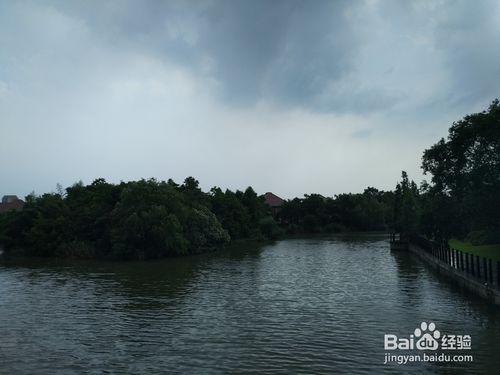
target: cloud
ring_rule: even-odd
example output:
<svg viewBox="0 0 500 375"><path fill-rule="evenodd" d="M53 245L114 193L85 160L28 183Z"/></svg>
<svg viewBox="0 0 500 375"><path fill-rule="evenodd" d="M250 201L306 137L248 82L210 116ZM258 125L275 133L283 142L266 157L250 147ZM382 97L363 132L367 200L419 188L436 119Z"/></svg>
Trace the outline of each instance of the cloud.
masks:
<svg viewBox="0 0 500 375"><path fill-rule="evenodd" d="M176 1L170 2L144 1L75 2L57 1L50 3L52 8L85 24L98 40L111 48L149 55L168 64L177 64L190 69L192 74L217 82L215 93L224 104L243 107L265 101L286 108L300 107L311 111L368 113L400 107L404 110L421 106L426 107L444 101L456 106L494 96L499 73L500 49L495 43L499 36L498 16L500 7L497 2L487 1L479 5L464 1L458 3L449 1L433 2L368 1L360 2L336 1L271 1L217 0L189 2Z"/></svg>
<svg viewBox="0 0 500 375"><path fill-rule="evenodd" d="M57 6L66 12L82 19L97 32L101 39L119 46L152 55L164 61L181 64L192 69L195 75L208 75L219 83L219 95L222 100L237 106L253 105L264 98L284 105L295 106L305 101L304 106L315 105L316 99L327 86L349 69L357 44L355 30L348 21L346 14L350 3L346 1L336 2L319 1L306 4L301 1L236 1L186 2L107 2L96 17L94 10L102 3L88 2L81 4L57 2Z"/></svg>
<svg viewBox="0 0 500 375"><path fill-rule="evenodd" d="M0 192L24 194L34 189L41 192L53 189L57 181L67 185L82 178L86 182L101 176L115 181L149 177L184 179L188 174L197 176L205 188L218 185L235 189L253 185L260 192L271 190L288 197L314 191L327 195L349 191L361 191L368 185L392 189L403 168L418 180L421 152L446 133L449 123L473 111L482 110L498 93L500 56L497 3L368 1L359 2L245 1L129 1L42 1L0 2Z"/></svg>

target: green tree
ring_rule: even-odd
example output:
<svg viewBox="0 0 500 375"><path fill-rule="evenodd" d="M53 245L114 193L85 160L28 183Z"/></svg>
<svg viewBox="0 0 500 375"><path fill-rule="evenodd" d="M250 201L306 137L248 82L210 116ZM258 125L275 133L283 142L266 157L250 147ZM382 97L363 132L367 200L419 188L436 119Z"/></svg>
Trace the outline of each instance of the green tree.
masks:
<svg viewBox="0 0 500 375"><path fill-rule="evenodd" d="M397 184L395 192L394 215L394 224L396 231L397 231L403 234L411 234L416 232L419 218L419 208L418 206L419 194L417 186L413 181L409 181L407 173L402 170L402 181Z"/></svg>
<svg viewBox="0 0 500 375"><path fill-rule="evenodd" d="M435 207L434 212L438 215L446 214L451 223L444 226L446 234L462 237L466 236L470 232L483 230L490 232L499 231L500 225L500 105L497 98L486 111L465 116L462 120L456 122L450 127L447 139L442 139L424 152L422 165L424 172L432 175L432 184L427 191L429 204ZM438 231L438 227L443 226L443 220L434 223L434 232Z"/></svg>

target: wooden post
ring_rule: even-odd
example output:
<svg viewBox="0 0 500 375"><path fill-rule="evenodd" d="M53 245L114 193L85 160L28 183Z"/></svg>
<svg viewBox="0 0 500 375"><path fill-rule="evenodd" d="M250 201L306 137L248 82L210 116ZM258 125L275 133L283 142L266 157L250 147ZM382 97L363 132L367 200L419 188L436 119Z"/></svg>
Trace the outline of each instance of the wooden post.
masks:
<svg viewBox="0 0 500 375"><path fill-rule="evenodd" d="M477 277L480 278L481 278L480 265L480 259L479 255L476 255L477 271Z"/></svg>
<svg viewBox="0 0 500 375"><path fill-rule="evenodd" d="M489 273L489 278L490 284L493 284L493 276L492 263L492 259L488 259Z"/></svg>
<svg viewBox="0 0 500 375"><path fill-rule="evenodd" d="M488 277L487 262L486 258L483 257L483 266L484 278L488 283Z"/></svg>

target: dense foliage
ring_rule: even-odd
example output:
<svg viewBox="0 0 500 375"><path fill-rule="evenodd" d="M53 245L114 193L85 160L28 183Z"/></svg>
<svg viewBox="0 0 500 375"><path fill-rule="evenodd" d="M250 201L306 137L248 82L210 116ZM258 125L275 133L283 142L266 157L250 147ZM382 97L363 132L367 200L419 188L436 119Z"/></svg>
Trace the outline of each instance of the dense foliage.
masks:
<svg viewBox="0 0 500 375"><path fill-rule="evenodd" d="M172 181L160 182L153 179L111 185L101 178L86 186L80 183L59 192L40 196L28 195L24 209L19 212L10 212L0 216L0 240L10 252L23 252L28 255L71 257L95 257L119 259L145 259L207 251L224 245L232 238L263 238L275 236L278 227L261 198L250 188L243 192L222 191L216 187L208 194L201 191L196 180L189 176L181 186Z"/></svg>
<svg viewBox="0 0 500 375"><path fill-rule="evenodd" d="M351 231L379 231L389 229L392 225L394 196L392 192L385 192L369 187L361 194L341 194L334 197L326 197L316 194L307 195L302 199L296 198L285 203L278 216L289 233L311 233Z"/></svg>
<svg viewBox="0 0 500 375"><path fill-rule="evenodd" d="M235 239L274 239L286 232L290 234L332 232L348 230L386 230L391 224L393 193L367 188L363 194L341 194L332 199L313 194L286 202L277 216L273 217L263 198L250 187L243 191L234 192L214 187L207 193L203 192L194 178L188 177L181 186L172 181L160 182L153 179L114 184L98 179L88 186L78 183L64 190L59 187L57 192L40 196L28 195L24 210L0 215L0 241L10 253L43 256L124 259L145 259L202 252L217 248Z"/></svg>
<svg viewBox="0 0 500 375"><path fill-rule="evenodd" d="M408 232L419 231L436 239L444 239L455 237L468 240L476 244L500 243L500 103L496 99L486 111L466 116L451 126L446 140L442 139L424 152L422 167L425 173L432 175L431 184L424 182L418 191L414 183L409 183L406 174L396 190L396 221L399 230Z"/></svg>
<svg viewBox="0 0 500 375"><path fill-rule="evenodd" d="M418 231L420 206L420 199L418 187L414 181L410 181L406 172L402 171L402 180L397 185L394 194L394 229L398 232L402 232L413 233Z"/></svg>

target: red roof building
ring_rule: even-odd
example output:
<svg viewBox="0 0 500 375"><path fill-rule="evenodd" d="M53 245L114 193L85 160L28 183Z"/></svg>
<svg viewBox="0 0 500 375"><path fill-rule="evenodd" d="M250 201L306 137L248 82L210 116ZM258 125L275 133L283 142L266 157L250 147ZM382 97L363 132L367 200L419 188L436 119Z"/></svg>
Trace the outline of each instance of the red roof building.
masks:
<svg viewBox="0 0 500 375"><path fill-rule="evenodd" d="M264 194L264 198L265 202L271 209L273 215L277 214L281 208L281 207L285 202L283 199L270 192L268 192Z"/></svg>
<svg viewBox="0 0 500 375"><path fill-rule="evenodd" d="M7 195L2 198L2 202L0 204L0 213L6 212L14 210L14 211L18 211L22 210L24 205L24 201L20 199L15 195Z"/></svg>
<svg viewBox="0 0 500 375"><path fill-rule="evenodd" d="M281 198L270 192L264 193L265 203L271 207L280 207L284 204L284 200Z"/></svg>

